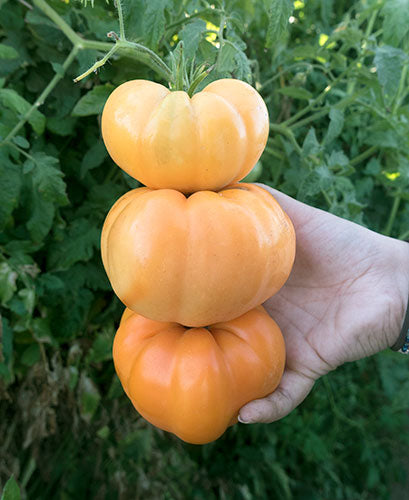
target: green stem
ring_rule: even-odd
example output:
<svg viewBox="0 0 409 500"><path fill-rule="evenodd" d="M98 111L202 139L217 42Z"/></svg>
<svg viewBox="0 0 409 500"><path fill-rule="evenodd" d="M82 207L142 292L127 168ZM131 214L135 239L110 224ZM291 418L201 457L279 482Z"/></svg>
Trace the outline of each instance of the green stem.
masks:
<svg viewBox="0 0 409 500"><path fill-rule="evenodd" d="M367 38L371 35L376 18L379 11L379 8L376 8L372 13L367 26L365 33L365 38Z"/></svg>
<svg viewBox="0 0 409 500"><path fill-rule="evenodd" d="M216 70L219 71L220 67L220 63L222 50L224 43L224 38L223 34L225 23L226 20L224 15L223 14L220 21L219 32L218 30L219 48L216 64Z"/></svg>
<svg viewBox="0 0 409 500"><path fill-rule="evenodd" d="M331 205L332 207L332 202L327 192L323 189L321 189L321 192L325 199L330 209Z"/></svg>
<svg viewBox="0 0 409 500"><path fill-rule="evenodd" d="M384 235L389 236L390 236L395 219L398 211L401 199L401 193L398 192L395 196L386 227L383 233Z"/></svg>
<svg viewBox="0 0 409 500"><path fill-rule="evenodd" d="M61 30L78 50L95 50L104 52L112 50L113 43L84 39L74 32L71 27L67 24L55 10L47 4L45 0L33 0L34 5L47 15ZM169 81L171 77L171 71L158 55L146 47L140 44L121 39L116 41L117 49L120 54L124 56L129 57L145 64L153 69L164 80ZM120 29L123 22L120 18Z"/></svg>
<svg viewBox="0 0 409 500"><path fill-rule="evenodd" d="M304 62L300 61L289 66L268 79L258 88L259 92L261 92L270 84L281 77L282 75L287 73L293 69L304 66L307 69L316 69L322 72L327 75L334 81L335 78L330 70L326 68L319 64Z"/></svg>
<svg viewBox="0 0 409 500"><path fill-rule="evenodd" d="M208 75L213 69L214 65L202 72L191 82L189 87L188 92L189 97L192 97L195 91L198 86Z"/></svg>
<svg viewBox="0 0 409 500"><path fill-rule="evenodd" d="M120 34L119 36L120 40L126 40L125 35L124 23L123 16L121 0L117 0L115 1L118 14L120 30Z"/></svg>
<svg viewBox="0 0 409 500"><path fill-rule="evenodd" d="M171 30L183 24L190 22L191 19L202 16L209 13L213 14L223 12L218 9L215 9L207 8L192 14L191 15L173 23L166 27L167 31Z"/></svg>
<svg viewBox="0 0 409 500"><path fill-rule="evenodd" d="M75 78L74 81L76 83L84 78L90 74L97 71L98 68L103 66L107 61L114 53L118 51L119 48L117 44L116 44L112 46L112 47L109 51L103 58L98 61L90 68L82 74Z"/></svg>
<svg viewBox="0 0 409 500"><path fill-rule="evenodd" d="M372 146L362 153L358 155L350 161L350 165L354 166L354 165L358 164L362 161L371 156L378 150L377 146Z"/></svg>
<svg viewBox="0 0 409 500"><path fill-rule="evenodd" d="M138 59L148 65L164 78L168 81L171 79L171 70L161 58L154 52L148 48L138 43L132 42L127 40L122 42L121 40L116 42L119 48L129 52L131 49L134 53L134 57ZM136 57L138 53L138 57Z"/></svg>
<svg viewBox="0 0 409 500"><path fill-rule="evenodd" d="M407 64L403 67L402 71L398 90L392 110L392 112L394 115L397 111L400 105L402 98L401 100L402 95L406 89L406 85L405 84L409 66Z"/></svg>
<svg viewBox="0 0 409 500"><path fill-rule="evenodd" d="M289 126L293 124L300 118L310 111L315 105L320 103L325 97L330 90L340 81L348 74L348 70L346 70L343 72L331 82L327 86L321 93L304 108L297 113L295 115L284 122L281 123L284 125Z"/></svg>
<svg viewBox="0 0 409 500"><path fill-rule="evenodd" d="M376 18L379 11L379 7L377 9L373 11L369 19L368 24L366 28L365 35L365 40L368 40L369 36L371 35ZM358 79L354 78L348 82L347 87L347 94L350 95L354 93L357 81L357 80ZM359 58L357 64L363 62L365 57L365 49L364 49Z"/></svg>
<svg viewBox="0 0 409 500"><path fill-rule="evenodd" d="M28 153L21 148L19 147L15 144L13 142L7 141L8 146L9 146L16 150L28 159L32 160L35 164L37 164L36 160ZM3 142L6 143L6 141Z"/></svg>
<svg viewBox="0 0 409 500"><path fill-rule="evenodd" d="M62 18L54 9L47 4L45 0L33 0L33 4L47 15L60 29L73 44L79 48L82 48L81 45L82 40Z"/></svg>
<svg viewBox="0 0 409 500"><path fill-rule="evenodd" d="M398 239L401 240L407 240L409 237L409 230L406 231L400 235Z"/></svg>
<svg viewBox="0 0 409 500"><path fill-rule="evenodd" d="M10 141L24 125L30 117L35 110L40 107L59 81L62 79L67 68L68 68L75 58L79 49L77 46L74 46L62 65L63 71L59 73L56 73L52 79L40 95L35 102L5 138L1 143L6 143Z"/></svg>
<svg viewBox="0 0 409 500"><path fill-rule="evenodd" d="M293 133L289 128L282 124L278 124L270 123L270 130L277 132L284 136L288 138L296 151L298 155L302 156L302 150L295 138Z"/></svg>
<svg viewBox="0 0 409 500"><path fill-rule="evenodd" d="M292 130L294 130L301 127L326 115L329 113L330 109L329 107L325 107L325 108L306 118L297 122L292 124L289 128Z"/></svg>
<svg viewBox="0 0 409 500"><path fill-rule="evenodd" d="M284 155L283 155L278 151L271 147L267 146L266 146L264 151L269 154L282 161L284 161L285 157Z"/></svg>

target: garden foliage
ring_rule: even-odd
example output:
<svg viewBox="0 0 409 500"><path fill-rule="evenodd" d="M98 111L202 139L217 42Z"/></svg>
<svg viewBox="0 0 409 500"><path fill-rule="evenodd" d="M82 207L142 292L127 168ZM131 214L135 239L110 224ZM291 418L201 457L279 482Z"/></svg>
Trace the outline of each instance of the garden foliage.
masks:
<svg viewBox="0 0 409 500"><path fill-rule="evenodd" d="M405 479L399 453L408 449L409 378L407 360L389 352L342 367L319 381L308 399L288 417L272 425L234 426L217 442L204 446L188 445L146 423L136 414L121 388L113 368L111 350L113 337L123 308L111 290L100 261L99 240L104 216L118 197L138 184L112 163L101 141L99 117L105 100L114 87L129 79L142 78L168 83L149 57L120 49L98 72L74 84L73 79L88 69L113 46L107 32L120 30L114 3L65 0L0 0L0 292L1 314L0 371L0 481L4 500L18 499L152 499L250 499L342 500L389 498L393 484ZM252 83L264 98L270 111L271 134L254 179L271 185L298 199L396 238L409 239L409 0L318 1L260 0L123 0L126 38L148 47L171 64L170 54L182 39L187 62L213 67L201 86L216 78L231 76Z"/></svg>

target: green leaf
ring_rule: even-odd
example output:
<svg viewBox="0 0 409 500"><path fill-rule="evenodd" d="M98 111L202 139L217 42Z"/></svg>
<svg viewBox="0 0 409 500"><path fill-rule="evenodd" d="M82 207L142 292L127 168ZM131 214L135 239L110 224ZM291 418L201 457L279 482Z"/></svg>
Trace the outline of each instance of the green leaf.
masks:
<svg viewBox="0 0 409 500"><path fill-rule="evenodd" d="M320 149L320 145L316 137L315 129L312 126L308 132L304 140L304 142L302 148L303 152L306 156L310 155L314 155L318 153Z"/></svg>
<svg viewBox="0 0 409 500"><path fill-rule="evenodd" d="M16 283L18 276L17 272L6 262L0 262L0 300L2 305L5 305L10 299L13 295L17 288Z"/></svg>
<svg viewBox="0 0 409 500"><path fill-rule="evenodd" d="M53 133L65 137L74 134L74 131L77 124L78 118L71 116L65 116L64 119L57 117L47 117L47 129Z"/></svg>
<svg viewBox="0 0 409 500"><path fill-rule="evenodd" d="M90 170L100 166L108 155L104 143L100 140L95 143L85 154L81 164L80 177L84 178L87 172Z"/></svg>
<svg viewBox="0 0 409 500"><path fill-rule="evenodd" d="M64 67L60 64L55 62L51 62L53 69L58 76L63 77L65 73Z"/></svg>
<svg viewBox="0 0 409 500"><path fill-rule="evenodd" d="M11 476L6 483L1 497L1 500L19 500L21 499L20 490L18 485L13 476Z"/></svg>
<svg viewBox="0 0 409 500"><path fill-rule="evenodd" d="M187 61L192 60L195 56L202 38L202 34L206 29L206 24L204 20L199 19L187 24L179 33L178 36L181 41L183 41L184 47L184 54Z"/></svg>
<svg viewBox="0 0 409 500"><path fill-rule="evenodd" d="M343 151L337 151L333 150L328 160L328 163L329 167L334 167L338 166L345 167L349 164L349 158L345 155Z"/></svg>
<svg viewBox="0 0 409 500"><path fill-rule="evenodd" d="M55 208L53 202L47 201L40 196L33 196L32 199L31 215L26 225L31 237L34 242L42 242L51 229L55 213Z"/></svg>
<svg viewBox="0 0 409 500"><path fill-rule="evenodd" d="M289 18L293 10L293 2L289 0L270 0L270 4L268 12L269 20L266 39L266 47L271 47L278 42L283 39L286 32Z"/></svg>
<svg viewBox="0 0 409 500"><path fill-rule="evenodd" d="M79 100L75 106L72 112L72 116L83 116L96 115L101 113L107 99L113 90L114 88L111 84L102 85L96 86Z"/></svg>
<svg viewBox="0 0 409 500"><path fill-rule="evenodd" d="M0 206L0 230L4 229L14 209L18 203L22 182L21 173L21 169L10 161L6 155L0 153L0 197L1 201Z"/></svg>
<svg viewBox="0 0 409 500"><path fill-rule="evenodd" d="M59 167L59 160L42 152L39 152L32 155L35 161L36 167L32 171L33 186L45 201L53 202L63 206L68 203L68 200L66 192L66 185L63 179L63 174Z"/></svg>
<svg viewBox="0 0 409 500"><path fill-rule="evenodd" d="M1 324L0 325L0 339L2 343L2 352L4 359L5 363L8 365L11 361L13 353L13 336L14 336L12 328L11 328L8 320L4 317L0 317ZM1 355L0 358L1 360Z"/></svg>
<svg viewBox="0 0 409 500"><path fill-rule="evenodd" d="M54 344L55 342L53 338L48 319L44 318L35 318L31 323L32 330L33 332L33 336L37 342L44 343Z"/></svg>
<svg viewBox="0 0 409 500"><path fill-rule="evenodd" d="M320 180L320 174L315 170L308 173L308 175L304 177L298 185L297 199L304 201L311 197L315 196L321 191Z"/></svg>
<svg viewBox="0 0 409 500"><path fill-rule="evenodd" d="M222 74L227 73L231 73L234 69L236 64L234 59L236 54L237 50L234 44L225 42L220 50L219 55L217 61L217 71Z"/></svg>
<svg viewBox="0 0 409 500"><path fill-rule="evenodd" d="M383 29L385 43L397 47L409 31L409 0L387 0L382 11L384 16Z"/></svg>
<svg viewBox="0 0 409 500"><path fill-rule="evenodd" d="M20 360L23 365L28 366L32 366L38 362L40 360L41 356L40 349L38 343L34 343L25 349L22 354Z"/></svg>
<svg viewBox="0 0 409 500"><path fill-rule="evenodd" d="M30 147L30 143L28 142L26 138L18 135L18 136L13 137L13 142L18 146L23 149L27 149Z"/></svg>
<svg viewBox="0 0 409 500"><path fill-rule="evenodd" d="M90 422L94 414L98 407L101 397L97 387L90 377L84 374L82 374L80 378L79 387L80 411L80 416L88 423Z"/></svg>
<svg viewBox="0 0 409 500"><path fill-rule="evenodd" d="M3 44L0 44L0 59L15 59L19 57L19 55L15 48L11 46Z"/></svg>
<svg viewBox="0 0 409 500"><path fill-rule="evenodd" d="M165 0L148 0L143 19L144 23L144 27L146 44L153 49L157 48L160 39L164 33L165 29L165 9L167 1Z"/></svg>
<svg viewBox="0 0 409 500"><path fill-rule="evenodd" d="M50 246L49 259L49 264L51 268L61 270L68 269L73 266L76 262L83 261L87 261L91 259L95 249L99 248L100 240L100 229L95 226L91 221L83 218L78 218L73 220L72 224L66 232L63 240L55 244Z"/></svg>
<svg viewBox="0 0 409 500"><path fill-rule="evenodd" d="M89 352L88 351L87 360L89 362L98 363L103 361L112 359L112 346L115 333L113 327L109 328L104 328L101 332L97 332L97 335Z"/></svg>
<svg viewBox="0 0 409 500"><path fill-rule="evenodd" d="M25 308L28 315L31 316L35 305L35 292L33 288L24 288L19 291L17 295L21 300L24 305Z"/></svg>
<svg viewBox="0 0 409 500"><path fill-rule="evenodd" d="M0 102L6 107L15 111L19 118L26 113L31 109L32 105L22 97L13 89L6 89L2 88L0 91ZM45 126L46 121L45 117L38 109L34 109L30 116L28 120L34 131L39 135L43 133Z"/></svg>
<svg viewBox="0 0 409 500"><path fill-rule="evenodd" d="M234 76L239 79L251 83L252 81L252 72L249 59L247 57L244 51L241 50L237 50L235 55L234 60L236 64L236 67L234 71Z"/></svg>
<svg viewBox="0 0 409 500"><path fill-rule="evenodd" d="M310 100L313 96L310 92L303 88L299 87L288 86L279 89L278 92L283 95L298 99Z"/></svg>
<svg viewBox="0 0 409 500"><path fill-rule="evenodd" d="M408 58L404 51L387 45L376 48L374 61L377 71L379 81L384 90L386 96L390 98L394 97L398 89L404 63Z"/></svg>
<svg viewBox="0 0 409 500"><path fill-rule="evenodd" d="M342 110L332 107L329 113L330 122L327 133L324 140L326 144L330 143L339 136L342 131L344 124L344 114Z"/></svg>

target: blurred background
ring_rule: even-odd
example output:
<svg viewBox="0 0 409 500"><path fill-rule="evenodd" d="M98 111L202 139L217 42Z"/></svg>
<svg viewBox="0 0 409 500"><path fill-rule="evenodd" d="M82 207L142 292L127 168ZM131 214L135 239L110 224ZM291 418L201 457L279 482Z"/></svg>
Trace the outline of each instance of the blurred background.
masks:
<svg viewBox="0 0 409 500"><path fill-rule="evenodd" d="M113 369L111 346L123 307L115 297L103 271L98 242L105 215L118 196L139 185L111 162L100 137L100 114L107 96L119 83L140 77L168 84L149 58L136 51L119 50L101 69L75 84L72 79L87 70L113 46L106 33L120 30L114 2L61 0L0 0L0 291L1 315L0 380L0 489L4 489L2 499L204 499L352 500L409 499L409 359L389 351L342 367L321 379L305 402L287 418L269 425L234 425L216 442L203 446L189 445L155 428L138 416L123 391ZM265 182L300 200L404 241L409 238L409 0L318 1L260 0L122 0L126 37L149 48L170 63L170 54L182 39L188 63L214 67L201 86L221 77L235 77L249 82L260 92L268 105L272 129L266 150L248 180Z"/></svg>

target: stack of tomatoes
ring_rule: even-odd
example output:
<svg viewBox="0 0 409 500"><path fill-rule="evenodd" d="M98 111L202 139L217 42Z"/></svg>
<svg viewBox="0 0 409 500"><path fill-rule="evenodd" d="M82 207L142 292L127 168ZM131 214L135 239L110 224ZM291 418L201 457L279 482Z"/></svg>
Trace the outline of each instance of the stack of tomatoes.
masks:
<svg viewBox="0 0 409 500"><path fill-rule="evenodd" d="M159 84L142 80L129 81L118 87L107 100L102 117L103 140L112 158L126 172L147 186L127 192L112 207L104 223L101 242L103 263L114 291L126 306L114 343L113 352L115 367L124 389L135 407L147 420L191 443L206 443L219 437L228 426L236 422L239 408L251 400L266 396L277 387L284 369L285 347L280 330L260 304L279 290L290 275L295 253L295 234L290 220L273 197L259 186L237 182L247 174L257 162L266 144L269 128L268 111L260 95L249 85L239 80L223 79L211 83L192 97L182 91L171 91Z"/></svg>

